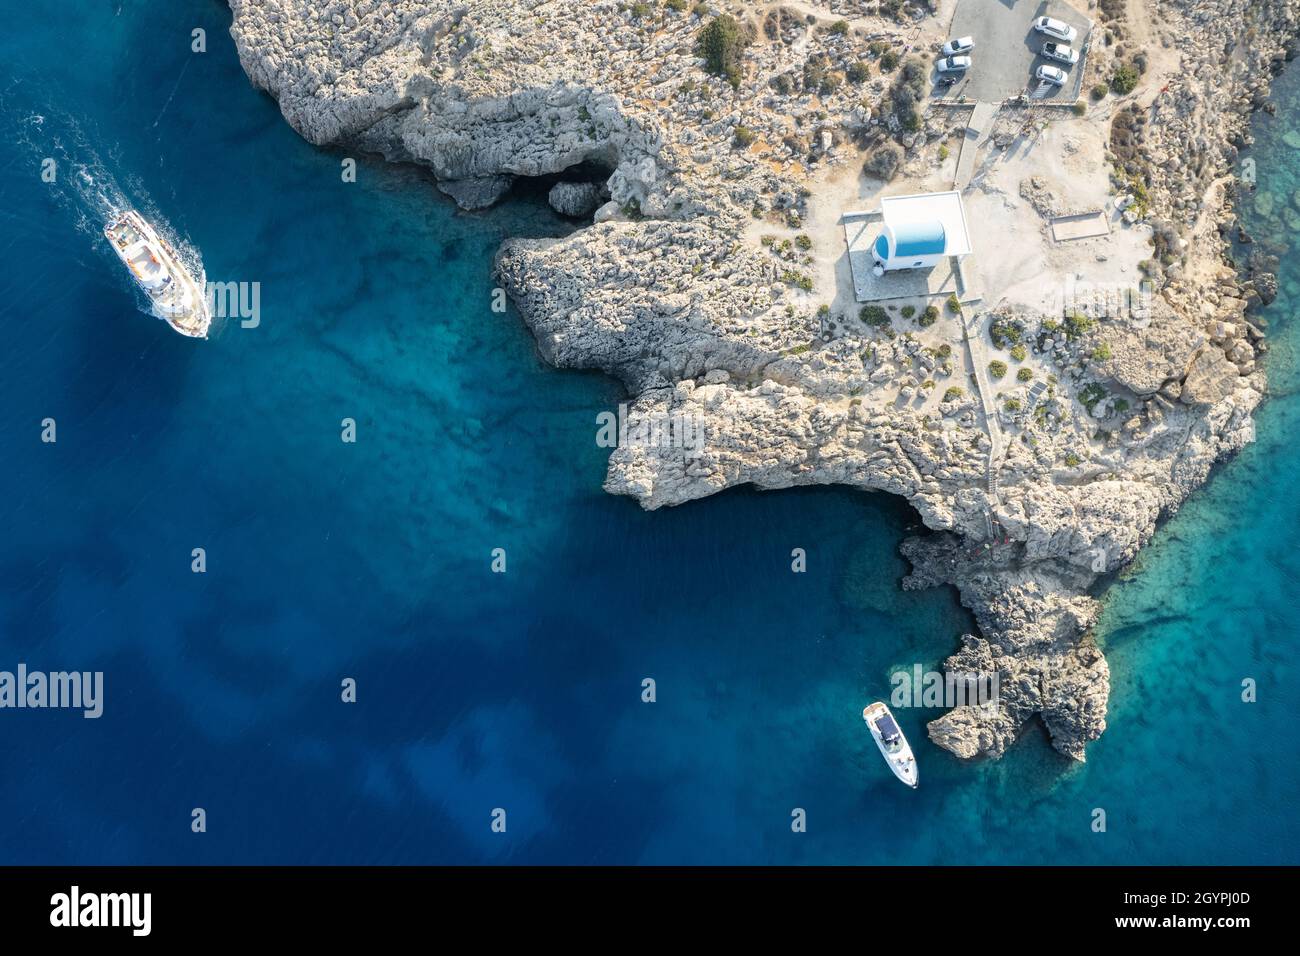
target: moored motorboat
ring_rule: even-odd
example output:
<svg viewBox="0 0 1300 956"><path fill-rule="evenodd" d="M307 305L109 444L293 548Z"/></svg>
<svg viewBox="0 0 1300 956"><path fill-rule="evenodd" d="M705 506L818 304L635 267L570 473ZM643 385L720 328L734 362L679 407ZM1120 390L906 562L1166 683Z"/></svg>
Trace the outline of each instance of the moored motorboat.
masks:
<svg viewBox="0 0 1300 956"><path fill-rule="evenodd" d="M882 702L877 701L864 708L863 717L879 749L896 777L912 788L916 788L918 783L918 775L916 762L910 746L886 705Z"/></svg>

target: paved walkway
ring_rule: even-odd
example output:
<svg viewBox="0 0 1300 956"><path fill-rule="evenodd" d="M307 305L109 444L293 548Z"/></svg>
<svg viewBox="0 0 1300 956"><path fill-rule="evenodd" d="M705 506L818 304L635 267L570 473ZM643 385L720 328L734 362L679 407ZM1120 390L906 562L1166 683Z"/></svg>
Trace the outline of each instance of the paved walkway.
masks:
<svg viewBox="0 0 1300 956"><path fill-rule="evenodd" d="M973 174L977 153L987 140L993 128L993 119L998 109L996 104L980 102L973 108L963 140L954 183L954 189L961 190L968 185Z"/></svg>
<svg viewBox="0 0 1300 956"><path fill-rule="evenodd" d="M990 449L986 472L988 493L994 510L1000 504L998 478L1005 446L1005 440L1000 424L995 403L993 386L988 376L987 367L990 360L983 333L983 313L976 313L967 318L963 313L962 322L963 336L975 378L990 440Z"/></svg>

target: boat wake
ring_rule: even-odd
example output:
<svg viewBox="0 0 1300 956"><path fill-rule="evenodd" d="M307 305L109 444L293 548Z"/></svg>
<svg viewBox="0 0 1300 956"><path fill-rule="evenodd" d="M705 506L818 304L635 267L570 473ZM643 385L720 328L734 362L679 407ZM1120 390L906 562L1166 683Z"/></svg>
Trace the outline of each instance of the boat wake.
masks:
<svg viewBox="0 0 1300 956"><path fill-rule="evenodd" d="M118 283L130 288L139 310L160 319L166 319L148 296L124 277L104 236L104 227L133 208L142 214L189 272L200 291L206 288L206 276L200 252L192 243L178 233L153 202L142 181L130 174L120 181L110 169L123 166L118 149L109 149L106 161L94 144L99 140L88 133L80 120L52 111L30 112L17 117L17 143L29 153L33 169L45 177L51 160L53 180L47 183L51 198L64 213L73 233L79 233L105 262ZM23 222L22 228L59 247L66 247L66 234L48 219L40 223ZM0 112L4 112L7 96L0 93Z"/></svg>

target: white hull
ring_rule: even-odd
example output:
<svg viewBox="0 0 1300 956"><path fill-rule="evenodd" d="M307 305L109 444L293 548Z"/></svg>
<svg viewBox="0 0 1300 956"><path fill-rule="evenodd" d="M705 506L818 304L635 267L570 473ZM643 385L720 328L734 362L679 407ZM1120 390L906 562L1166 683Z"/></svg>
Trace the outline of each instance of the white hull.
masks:
<svg viewBox="0 0 1300 956"><path fill-rule="evenodd" d="M156 313L176 331L189 337L206 338L210 320L210 313L204 292L170 245L163 240L143 217L131 209L104 227L104 233L115 253L127 268L135 282L150 299Z"/></svg>
<svg viewBox="0 0 1300 956"><path fill-rule="evenodd" d="M918 773L915 758L909 745L886 705L881 702L875 702L864 708L863 719L887 764L898 779L912 788L916 788L918 783Z"/></svg>

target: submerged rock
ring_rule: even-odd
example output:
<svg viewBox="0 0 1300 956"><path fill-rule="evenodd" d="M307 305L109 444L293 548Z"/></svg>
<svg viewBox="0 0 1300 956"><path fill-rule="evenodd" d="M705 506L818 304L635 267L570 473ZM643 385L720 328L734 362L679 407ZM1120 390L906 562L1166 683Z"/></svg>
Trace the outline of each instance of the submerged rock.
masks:
<svg viewBox="0 0 1300 956"><path fill-rule="evenodd" d="M490 207L509 191L515 178L509 176L491 176L464 180L438 181L438 188L453 199L460 208L469 211L478 210Z"/></svg>

